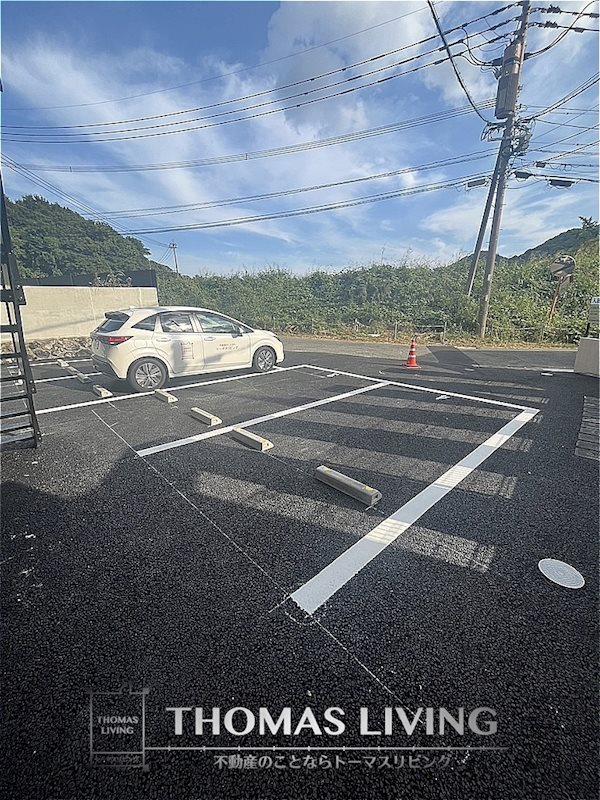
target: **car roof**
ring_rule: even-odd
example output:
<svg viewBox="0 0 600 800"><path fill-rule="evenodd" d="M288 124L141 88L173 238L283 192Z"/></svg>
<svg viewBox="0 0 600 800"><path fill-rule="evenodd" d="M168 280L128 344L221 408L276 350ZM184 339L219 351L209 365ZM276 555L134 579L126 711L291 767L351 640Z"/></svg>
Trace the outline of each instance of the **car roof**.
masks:
<svg viewBox="0 0 600 800"><path fill-rule="evenodd" d="M158 313L165 312L188 311L203 311L216 313L220 313L211 309L187 306L162 306L134 307L132 306L125 310L132 312L139 312Z"/></svg>

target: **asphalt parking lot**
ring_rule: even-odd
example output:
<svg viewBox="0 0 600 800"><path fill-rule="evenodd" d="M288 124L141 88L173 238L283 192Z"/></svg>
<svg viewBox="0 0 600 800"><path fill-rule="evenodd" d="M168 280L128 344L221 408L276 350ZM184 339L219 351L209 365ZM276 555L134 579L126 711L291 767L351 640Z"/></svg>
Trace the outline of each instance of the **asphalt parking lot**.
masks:
<svg viewBox="0 0 600 800"><path fill-rule="evenodd" d="M175 380L170 389L178 401L168 405L98 374L82 385L54 363L34 365L42 446L3 455L4 685L6 751L12 768L3 775L8 797L50 800L97 798L462 798L591 800L597 796L598 695L596 690L598 587L598 462L575 454L585 399L598 397L597 380L573 374L563 354L495 355L434 346L420 358L422 369L410 372L395 356L290 350L282 368L265 375L240 372ZM175 736L171 707L313 709L318 717L330 706L346 709L347 730L338 737L221 735L213 750L198 750L193 728ZM89 689L104 693L130 684L135 692L147 686L144 755L148 771L90 766ZM494 709L499 727L492 737L448 730L441 738L422 725L392 738L358 736L358 708L373 709L372 730L384 706L409 708ZM370 508L314 479L322 463L381 491L382 499ZM584 589L570 590L549 582L536 567L541 558L561 558L585 576ZM259 453L230 438L230 428L240 425L272 442L274 448ZM265 742L281 768L217 762L217 756L264 757ZM217 414L223 424L210 429L190 416L192 406ZM92 393L92 381L110 389L115 396L101 400ZM309 747L318 760L291 767L290 756L306 759ZM91 361L74 365L91 374ZM400 762L419 753L422 762Z"/></svg>

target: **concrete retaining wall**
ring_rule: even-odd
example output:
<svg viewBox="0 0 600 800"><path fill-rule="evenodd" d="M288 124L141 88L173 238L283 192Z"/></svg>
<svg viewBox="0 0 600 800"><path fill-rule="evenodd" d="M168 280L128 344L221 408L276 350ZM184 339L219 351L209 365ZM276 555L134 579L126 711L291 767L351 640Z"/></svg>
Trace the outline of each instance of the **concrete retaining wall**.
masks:
<svg viewBox="0 0 600 800"><path fill-rule="evenodd" d="M105 312L122 309L132 306L154 306L158 304L157 290L153 287L118 287L24 286L27 304L21 307L25 337L28 342L83 337L88 337L91 331L100 324L104 317ZM4 304L2 310L2 322L6 323ZM1 341L8 341L9 337L4 335Z"/></svg>
<svg viewBox="0 0 600 800"><path fill-rule="evenodd" d="M574 372L581 374L600 377L600 339L591 337L582 337L579 342L575 363Z"/></svg>

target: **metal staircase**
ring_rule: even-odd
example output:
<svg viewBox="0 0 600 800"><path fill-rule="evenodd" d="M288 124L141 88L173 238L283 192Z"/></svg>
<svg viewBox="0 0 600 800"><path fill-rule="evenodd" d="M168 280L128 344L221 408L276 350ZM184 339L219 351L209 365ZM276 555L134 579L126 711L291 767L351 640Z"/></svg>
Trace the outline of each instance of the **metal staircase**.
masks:
<svg viewBox="0 0 600 800"><path fill-rule="evenodd" d="M1 272L0 303L2 310L0 328L2 347L0 354L0 450L27 447L36 447L41 440L41 436L34 408L33 395L36 390L25 345L20 308L26 302L12 249L1 176L0 177L1 226Z"/></svg>

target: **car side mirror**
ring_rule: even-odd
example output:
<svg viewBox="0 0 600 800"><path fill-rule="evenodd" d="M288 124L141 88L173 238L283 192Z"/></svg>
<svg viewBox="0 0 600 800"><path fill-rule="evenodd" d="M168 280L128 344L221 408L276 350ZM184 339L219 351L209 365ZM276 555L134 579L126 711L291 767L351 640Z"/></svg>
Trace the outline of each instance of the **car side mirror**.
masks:
<svg viewBox="0 0 600 800"><path fill-rule="evenodd" d="M238 337L243 335L243 332L242 328L236 326L236 327L233 334L234 336Z"/></svg>

